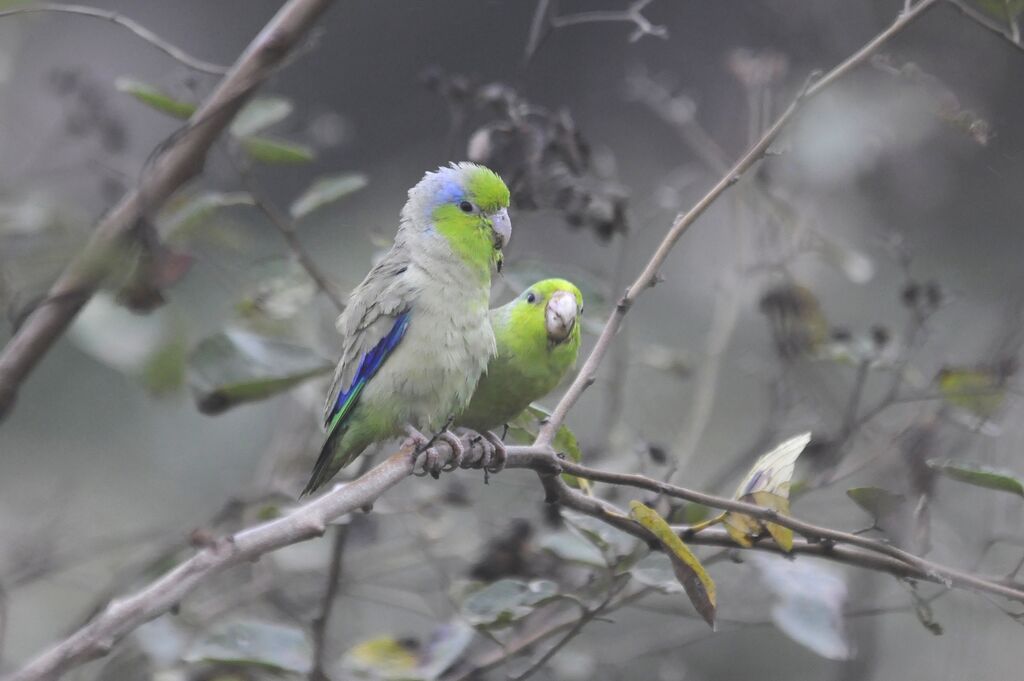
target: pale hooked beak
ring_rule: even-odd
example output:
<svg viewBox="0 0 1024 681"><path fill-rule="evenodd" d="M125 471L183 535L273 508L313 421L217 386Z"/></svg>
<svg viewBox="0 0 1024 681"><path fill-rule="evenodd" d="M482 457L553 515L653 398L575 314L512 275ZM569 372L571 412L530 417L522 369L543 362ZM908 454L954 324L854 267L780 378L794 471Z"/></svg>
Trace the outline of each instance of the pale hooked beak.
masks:
<svg viewBox="0 0 1024 681"><path fill-rule="evenodd" d="M561 343L567 339L575 326L578 313L578 308L576 298L570 291L560 291L553 293L546 307L545 316L546 329L549 340L554 343Z"/></svg>
<svg viewBox="0 0 1024 681"><path fill-rule="evenodd" d="M495 235L495 248L501 250L508 242L511 236L511 223L507 208L504 208L490 215L492 228Z"/></svg>

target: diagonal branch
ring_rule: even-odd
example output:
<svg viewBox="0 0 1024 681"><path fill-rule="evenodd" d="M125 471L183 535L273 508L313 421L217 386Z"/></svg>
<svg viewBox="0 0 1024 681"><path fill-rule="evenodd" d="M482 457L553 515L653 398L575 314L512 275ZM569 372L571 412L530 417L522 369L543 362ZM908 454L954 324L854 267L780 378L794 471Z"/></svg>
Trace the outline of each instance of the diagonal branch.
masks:
<svg viewBox="0 0 1024 681"><path fill-rule="evenodd" d="M185 127L158 150L152 164L135 189L130 192L99 222L84 249L71 263L51 288L45 301L28 316L0 354L0 420L8 413L14 402L19 387L104 280L112 252L129 242L146 215L158 208L179 188L202 171L208 151L255 90L296 45L331 4L330 0L289 0L252 41L214 91L195 113Z"/></svg>
<svg viewBox="0 0 1024 681"><path fill-rule="evenodd" d="M524 672L510 679L510 681L525 681L545 666L557 653L582 632L589 623L606 611L613 600L628 583L628 580L623 580L617 588L613 587L599 605L595 607L583 606L583 611L575 624L570 628L568 632L531 664Z"/></svg>
<svg viewBox="0 0 1024 681"><path fill-rule="evenodd" d="M413 469L414 460L411 447L405 447L352 483L337 485L333 490L279 519L253 527L217 541L136 593L113 601L98 615L68 638L46 651L5 681L37 681L55 679L70 669L87 661L107 654L118 641L137 627L171 609L203 582L230 567L257 559L264 554L298 542L321 536L331 520L369 505L385 491L410 475Z"/></svg>
<svg viewBox="0 0 1024 681"><path fill-rule="evenodd" d="M383 493L410 475L414 469L414 447L408 442L399 451L358 479L335 487L332 491L299 507L282 518L246 529L209 545L166 574L131 595L113 601L85 625L29 663L5 681L39 681L55 679L72 668L109 652L120 639L146 622L172 609L205 581L229 568L287 546L322 535L333 518L370 506ZM571 490L558 476L562 471L593 480L655 491L714 507L740 512L790 528L807 538L795 540L792 555L809 555L885 573L1004 597L1024 603L1024 586L1013 580L980 576L928 561L885 543L808 523L755 505L693 491L641 476L601 471L559 459L546 447L509 447L507 467L536 471L551 501L596 518L645 541L654 541L650 533L611 503ZM675 528L689 543L778 553L782 550L772 541L757 542L749 549L738 548L724 530L710 529L689 537L687 527ZM446 443L436 444L442 457L451 457L451 449Z"/></svg>
<svg viewBox="0 0 1024 681"><path fill-rule="evenodd" d="M328 298L339 314L345 309L345 302L327 277L316 264L312 257L299 238L295 221L260 193L251 172L243 166L236 164L241 180L252 198L255 206L274 226L284 239L290 251L318 289Z"/></svg>
<svg viewBox="0 0 1024 681"><path fill-rule="evenodd" d="M458 667L441 677L441 681L469 681L480 678L482 674L500 666L514 656L525 652L563 630L570 629L571 637L568 633L554 645L561 648L580 632L580 623L584 618L588 622L600 615L606 615L643 598L650 593L650 588L645 588L620 596L612 602L605 602L595 609L590 609L580 614L570 613L553 618L537 629L524 631L499 649L487 651L469 660L467 665ZM531 672L539 670L539 665L532 665ZM554 655L544 654L545 661Z"/></svg>
<svg viewBox="0 0 1024 681"><path fill-rule="evenodd" d="M9 16L33 13L52 13L76 15L109 21L126 29L184 65L196 71L213 75L225 75L228 71L227 67L202 60L190 55L180 48L160 37L138 22L117 12L80 5L49 3L38 3L33 5L0 12L0 18Z"/></svg>
<svg viewBox="0 0 1024 681"><path fill-rule="evenodd" d="M1007 27L1002 26L986 15L963 0L945 0L958 10L964 16L985 29L997 35L1019 50L1024 51L1024 43L1021 38L1019 25L1016 18L1011 18Z"/></svg>
<svg viewBox="0 0 1024 681"><path fill-rule="evenodd" d="M598 518L628 533L648 541L654 538L614 505L579 493L566 485L559 476L562 472L594 481L642 489L727 511L740 513L789 528L807 538L809 545L820 545L822 557L835 558L836 544L843 544L865 550L878 557L888 558L902 566L905 575L941 584L995 595L1024 603L1024 585L1010 581L983 577L927 560L882 541L813 524L754 504L691 490L641 475L609 472L591 468L555 457L548 448L534 447L508 447L508 468L533 468L540 476L549 500ZM680 528L685 540L698 544L704 533L690 535L688 528Z"/></svg>
<svg viewBox="0 0 1024 681"><path fill-rule="evenodd" d="M663 239L642 272L628 288L609 317L594 347L577 376L556 407L548 421L542 428L536 441L537 445L549 445L568 412L584 392L594 381L600 364L630 307L643 292L657 283L659 270L678 240L707 209L765 155L771 145L790 121L803 102L821 92L862 63L881 46L936 4L939 0L921 0L917 4L901 15L885 30L876 36L855 53L815 81L810 81L789 106L758 140L712 188L686 213L679 216Z"/></svg>

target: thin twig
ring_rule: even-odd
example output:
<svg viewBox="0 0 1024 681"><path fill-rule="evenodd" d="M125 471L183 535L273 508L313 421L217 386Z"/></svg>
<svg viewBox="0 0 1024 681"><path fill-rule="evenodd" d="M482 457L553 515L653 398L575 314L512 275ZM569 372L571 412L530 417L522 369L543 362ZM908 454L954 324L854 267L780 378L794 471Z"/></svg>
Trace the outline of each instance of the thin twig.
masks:
<svg viewBox="0 0 1024 681"><path fill-rule="evenodd" d="M331 550L331 554L325 591L322 601L320 613L312 624L313 654L313 667L309 675L310 681L330 681L324 670L324 661L326 649L326 641L332 610L338 594L342 567L342 560L348 535L348 524L340 524L335 529Z"/></svg>
<svg viewBox="0 0 1024 681"><path fill-rule="evenodd" d="M592 608L585 606L578 620L566 634L553 645L522 673L509 681L525 681L536 673L566 645L579 635L588 624L604 612L614 598L628 584L628 580L622 580L618 588L612 587L599 605Z"/></svg>
<svg viewBox="0 0 1024 681"><path fill-rule="evenodd" d="M0 668L3 668L3 657L9 613L9 601L7 591L3 584L0 584Z"/></svg>
<svg viewBox="0 0 1024 681"><path fill-rule="evenodd" d="M133 594L113 601L90 622L10 676L8 681L48 681L87 661L107 654L119 640L139 626L171 609L203 582L230 567L254 560L266 553L322 535L331 520L371 504L385 491L410 475L414 464L413 445L408 445L354 482L336 485L333 490L278 519L252 527L216 541L159 578Z"/></svg>
<svg viewBox="0 0 1024 681"><path fill-rule="evenodd" d="M117 12L81 5L50 3L38 3L29 6L0 12L0 18L16 15L42 12L75 15L99 19L114 23L126 29L187 67L196 71L213 75L225 75L228 71L228 67L205 61L192 56L173 44L161 38L141 24Z"/></svg>
<svg viewBox="0 0 1024 681"><path fill-rule="evenodd" d="M460 667L442 678L442 681L467 681L478 678L486 672L500 666L514 656L527 651L534 646L570 627L574 627L584 614L557 617L535 630L524 632L503 647L483 654L474 659L467 665ZM646 587L623 596L604 608L604 613L612 612L649 594L651 590Z"/></svg>
<svg viewBox="0 0 1024 681"><path fill-rule="evenodd" d="M962 0L945 0L966 17L983 28L999 36L1015 48L1024 51L1024 45L1021 41L1020 30L1015 18L1011 18L1008 28L1000 25L991 18Z"/></svg>
<svg viewBox="0 0 1024 681"><path fill-rule="evenodd" d="M202 171L209 150L258 86L273 72L331 4L331 0L290 0L275 15L238 58L230 71L192 117L186 126L155 150L137 187L128 193L100 220L83 250L68 266L51 288L44 302L30 313L0 354L0 420L9 412L21 384L62 334L102 282L112 261L110 254L131 240L141 220L159 207L184 184Z"/></svg>
<svg viewBox="0 0 1024 681"><path fill-rule="evenodd" d="M527 467L540 472L546 464L549 471L541 476L550 499L599 518L634 535L649 538L646 533L636 531L637 525L623 513L610 504L580 494L566 485L557 474L565 473L594 481L643 489L726 511L739 513L787 527L814 542L829 544L847 544L895 559L929 581L1001 596L1024 603L1024 585L981 577L927 560L887 543L851 533L820 526L754 504L699 492L640 475L603 471L553 457L541 447L511 447L509 451L508 467Z"/></svg>
<svg viewBox="0 0 1024 681"><path fill-rule="evenodd" d="M524 52L524 60L528 61L536 51L546 34L545 30L549 25L551 6L551 0L538 0L537 6L532 19L529 33Z"/></svg>
<svg viewBox="0 0 1024 681"><path fill-rule="evenodd" d="M853 389L844 412L843 422L840 431L839 440L844 443L854 430L864 390L871 367L871 360L863 359L858 365Z"/></svg>
<svg viewBox="0 0 1024 681"><path fill-rule="evenodd" d="M681 236L715 201L764 155L804 101L818 94L863 62L884 43L903 30L926 11L935 5L938 0L922 0L909 11L900 15L889 27L871 40L855 53L814 82L810 82L760 138L735 164L687 213L680 215L670 229L644 269L622 297L609 317L594 347L576 378L556 407L548 421L541 429L536 441L537 445L549 445L569 410L578 400L589 385L593 384L599 366L630 307L643 292L657 282L658 271Z"/></svg>
<svg viewBox="0 0 1024 681"><path fill-rule="evenodd" d="M301 506L278 520L257 525L215 542L132 595L113 601L88 623L16 672L6 681L38 681L55 679L71 668L109 652L118 641L139 626L172 609L202 583L232 566L257 559L262 555L323 534L331 520L372 504L382 493L413 473L415 448L408 442L403 449L358 479L335 487L332 491ZM581 494L566 486L559 475L562 471L591 480L645 489L730 511L738 512L785 526L807 538L794 540L793 555L814 555L834 561L901 576L982 592L1024 603L1024 587L1015 581L979 576L932 562L882 542L816 525L751 504L697 492L641 476L600 471L556 458L549 448L509 446L507 468L524 468L536 471L551 500L591 516L646 541L654 540L650 533L609 502ZM709 530L687 537L688 527L673 528L694 545L711 545L736 548L724 530ZM758 541L751 550L783 552L774 542ZM449 449L447 443L438 443L437 447Z"/></svg>
<svg viewBox="0 0 1024 681"><path fill-rule="evenodd" d="M305 248L298 236L298 231L294 220L261 194L250 171L237 163L236 168L243 183L253 200L254 206L263 213L283 237L287 245L299 264L303 268L319 290L328 298L339 313L345 309L344 301L327 278L321 271Z"/></svg>
<svg viewBox="0 0 1024 681"><path fill-rule="evenodd" d="M624 10L601 10L582 12L569 15L553 16L548 19L551 27L556 29L590 23L623 22L634 24L635 28L629 39L633 42L647 35L667 39L669 30L663 25L656 25L648 20L642 11L654 0L636 0Z"/></svg>
<svg viewBox="0 0 1024 681"><path fill-rule="evenodd" d="M528 62L546 37L549 29L557 29L591 23L629 23L634 25L634 30L629 37L629 42L635 42L647 35L664 39L668 38L667 26L654 24L642 13L653 0L634 0L625 10L603 10L582 12L557 16L550 0L538 0L538 4L531 20L531 24L524 52L524 60Z"/></svg>

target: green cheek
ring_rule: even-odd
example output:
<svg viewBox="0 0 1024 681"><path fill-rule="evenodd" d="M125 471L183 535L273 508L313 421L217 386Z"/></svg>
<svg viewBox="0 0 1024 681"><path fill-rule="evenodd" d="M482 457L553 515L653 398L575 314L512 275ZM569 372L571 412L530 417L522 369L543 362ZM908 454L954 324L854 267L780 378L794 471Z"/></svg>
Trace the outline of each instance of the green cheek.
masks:
<svg viewBox="0 0 1024 681"><path fill-rule="evenodd" d="M478 216L464 213L456 205L446 204L437 208L433 214L436 228L447 240L455 254L472 269L489 278L491 265L500 257L500 252L495 250L489 234L490 230L486 222Z"/></svg>

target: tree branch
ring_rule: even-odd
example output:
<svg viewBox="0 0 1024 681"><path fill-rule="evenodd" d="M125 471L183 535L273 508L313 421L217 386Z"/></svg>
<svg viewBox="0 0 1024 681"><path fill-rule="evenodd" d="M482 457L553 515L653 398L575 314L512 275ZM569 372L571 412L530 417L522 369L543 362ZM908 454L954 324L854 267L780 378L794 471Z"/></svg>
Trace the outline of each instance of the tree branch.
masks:
<svg viewBox="0 0 1024 681"><path fill-rule="evenodd" d="M629 42L635 42L646 36L652 36L664 39L668 38L667 26L654 24L642 13L653 0L634 0L625 10L604 10L581 12L574 14L556 15L551 0L539 0L532 19L524 53L525 60L529 61L548 33L547 29L556 29L590 23L622 22L634 24L634 30L629 37Z"/></svg>
<svg viewBox="0 0 1024 681"><path fill-rule="evenodd" d="M523 672L509 681L525 681L536 673L564 647L583 631L586 625L602 614L609 606L614 598L628 584L629 580L622 580L618 587L612 586L602 601L595 607L581 605L582 611L578 620L563 637L558 640Z"/></svg>
<svg viewBox="0 0 1024 681"><path fill-rule="evenodd" d="M332 284L319 268L299 238L295 222L275 205L260 193L251 172L243 166L236 164L241 180L252 198L255 206L274 226L282 236L291 252L318 289L328 298L339 314L345 309L345 303Z"/></svg>
<svg viewBox="0 0 1024 681"><path fill-rule="evenodd" d="M866 60L873 52L936 4L939 0L920 0L918 4L899 16L888 28L876 36L855 53L815 81L810 81L787 108L757 141L713 187L686 213L679 216L641 273L626 291L609 317L594 347L577 376L556 407L546 424L542 427L535 444L549 445L568 412L595 379L597 370L628 310L643 292L657 283L658 271L681 236L713 203L763 156L794 115L804 101L818 94Z"/></svg>
<svg viewBox="0 0 1024 681"><path fill-rule="evenodd" d="M264 554L323 534L331 520L372 504L382 493L411 474L414 466L413 449L409 444L355 481L338 485L330 492L273 521L244 530L215 542L158 579L132 595L112 601L102 612L68 638L46 651L10 677L6 681L39 681L55 679L70 669L87 661L107 654L119 640L142 624L171 609L203 582L232 566L257 559Z"/></svg>
<svg viewBox="0 0 1024 681"><path fill-rule="evenodd" d="M72 261L50 290L45 301L28 316L0 354L0 420L11 410L20 385L94 293L106 275L111 251L129 241L144 217L161 205L180 187L201 172L210 148L253 92L283 59L331 4L330 0L290 0L255 37L211 95L199 108L185 127L161 148L136 189L128 193L98 224L82 253Z"/></svg>
<svg viewBox="0 0 1024 681"><path fill-rule="evenodd" d="M161 38L141 24L119 13L81 5L50 3L38 3L30 6L0 12L0 18L15 15L45 12L49 13L68 14L94 18L111 22L126 29L187 67L196 71L213 75L225 75L228 71L227 67L195 58L173 44Z"/></svg>
<svg viewBox="0 0 1024 681"><path fill-rule="evenodd" d="M586 612L578 614L567 614L553 619L535 630L525 631L499 649L486 652L478 656L462 667L458 667L442 677L442 681L469 681L501 665L514 656L526 652L532 647L565 629L572 628L572 635L567 634L555 644L560 648L580 632L576 628L585 617L588 622L598 615L610 613L634 602L650 593L651 589L646 587L622 596L613 602L601 604L599 613L590 609ZM545 654L545 661L551 657ZM587 612L594 612L589 617Z"/></svg>
<svg viewBox="0 0 1024 681"><path fill-rule="evenodd" d="M1020 31L1015 19L1011 19L1008 27L1001 26L991 18L962 0L945 0L958 10L964 16L985 29L997 35L1019 50L1024 51L1024 45L1021 41Z"/></svg>
<svg viewBox="0 0 1024 681"><path fill-rule="evenodd" d="M793 554L818 556L829 560L995 595L1024 603L1024 587L1012 580L981 577L929 561L880 541L815 525L755 505L698 492L641 476L601 471L558 459L548 445L567 414L590 384L627 311L643 291L656 283L659 270L677 241L700 215L763 156L807 96L813 96L864 61L872 52L939 1L921 0L860 50L804 90L766 132L691 210L677 219L645 267L620 300L581 371L531 447L509 447L508 468L529 468L537 473L550 501L592 516L648 542L653 537L614 505L572 490L558 476L563 472L600 482L629 486L763 519L790 528L807 538L795 540ZM90 296L103 277L95 266L95 257L129 236L137 222L201 169L207 151L247 97L329 4L329 0L291 0L256 38L225 79L184 130L162 151L136 191L126 196L99 225L85 253L73 262L51 291L49 302L34 311L0 356L0 416L8 408L19 385ZM322 535L331 519L366 506L414 471L412 445L408 445L360 478L307 503L282 518L247 529L216 542L136 593L112 602L90 622L9 677L9 681L54 679L79 664L104 654L133 629L171 609L206 580L228 568L292 544ZM736 547L725 531L710 530L688 537L686 528L676 528L691 544ZM756 542L751 550L782 551L774 542ZM558 629L573 626L575 618Z"/></svg>
<svg viewBox="0 0 1024 681"><path fill-rule="evenodd" d="M899 563L908 576L941 584L999 596L1024 603L1024 585L1000 579L981 577L927 560L885 542L813 524L754 504L691 490L640 475L602 471L554 457L548 449L534 447L509 447L507 468L529 468L538 472L548 494L548 499L597 518L648 542L654 537L610 503L580 494L566 485L559 476L562 472L594 481L642 489L727 511L740 513L789 528L808 539L809 544L822 546L821 556L833 558L840 543L864 549L877 556L892 558ZM681 528L683 539L698 544L704 532L691 536L686 528Z"/></svg>
<svg viewBox="0 0 1024 681"><path fill-rule="evenodd" d="M647 35L663 38L668 38L668 30L666 26L652 24L642 12L654 0L635 0L624 10L590 11L567 15L553 16L548 19L551 27L556 29L571 26L590 23L623 22L631 23L635 26L635 30L630 36L630 41L634 42Z"/></svg>
<svg viewBox="0 0 1024 681"><path fill-rule="evenodd" d="M309 675L310 681L330 681L324 669L326 650L326 643L331 614L338 594L342 568L342 561L348 534L348 524L343 524L336 526L332 545L325 592L322 601L320 613L313 622L312 630L313 646L313 668Z"/></svg>
<svg viewBox="0 0 1024 681"><path fill-rule="evenodd" d="M5 681L37 681L55 679L68 670L91 659L104 655L127 633L171 609L206 580L228 568L279 549L323 534L331 520L372 504L384 492L414 472L414 446L407 442L401 450L361 477L299 507L282 518L256 526L217 541L160 578L131 595L111 602L104 610L69 637L35 659ZM1005 578L982 577L929 561L880 541L816 525L756 505L697 492L638 475L607 472L561 460L547 448L525 446L508 448L507 467L536 471L551 501L591 516L647 542L653 542L653 536L614 505L598 498L583 495L567 486L559 476L563 472L600 482L640 488L729 511L739 512L793 529L807 539L795 539L792 555L809 555L881 572L999 596L1024 603L1024 586ZM679 527L674 529L691 544L781 553L782 549L770 541L756 542L751 549L739 548L725 531L711 529L689 537L689 528ZM436 443L443 457L451 454L448 444Z"/></svg>

